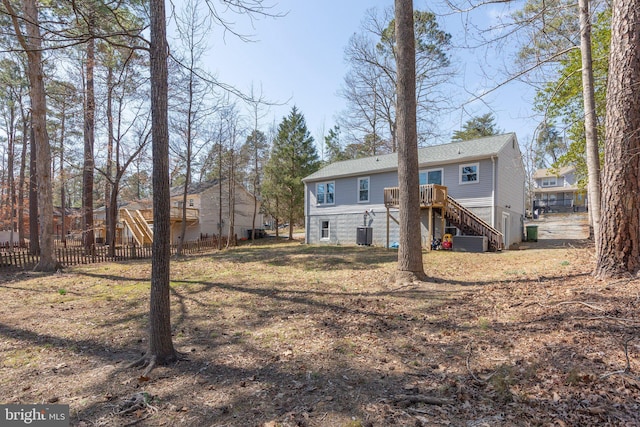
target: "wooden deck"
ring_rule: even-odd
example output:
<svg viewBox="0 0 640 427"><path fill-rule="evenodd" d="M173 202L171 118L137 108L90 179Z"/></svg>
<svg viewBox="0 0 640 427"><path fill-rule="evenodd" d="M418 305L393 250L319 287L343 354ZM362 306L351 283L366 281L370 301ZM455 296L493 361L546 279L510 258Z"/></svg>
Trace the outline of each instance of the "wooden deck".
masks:
<svg viewBox="0 0 640 427"><path fill-rule="evenodd" d="M186 223L197 223L199 219L199 209L193 208L186 208ZM171 223L180 222L182 221L182 208L178 207L170 207L170 219ZM153 209L141 209L140 212L143 218L149 223L153 223Z"/></svg>
<svg viewBox="0 0 640 427"><path fill-rule="evenodd" d="M420 185L420 208L442 208L446 206L448 197L447 188L446 186L431 184L426 185ZM399 207L399 187L384 188L384 202L386 207L388 208L392 207L397 208Z"/></svg>

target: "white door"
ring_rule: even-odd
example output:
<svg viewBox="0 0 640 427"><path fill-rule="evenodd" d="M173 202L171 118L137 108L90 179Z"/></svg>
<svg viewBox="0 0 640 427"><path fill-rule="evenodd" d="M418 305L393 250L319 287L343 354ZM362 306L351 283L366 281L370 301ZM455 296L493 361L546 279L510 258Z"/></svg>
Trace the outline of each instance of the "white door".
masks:
<svg viewBox="0 0 640 427"><path fill-rule="evenodd" d="M510 214L508 213L504 213L503 211L502 216L502 230L504 241L504 246L507 250L509 248L509 244L510 240L509 241L510 221Z"/></svg>

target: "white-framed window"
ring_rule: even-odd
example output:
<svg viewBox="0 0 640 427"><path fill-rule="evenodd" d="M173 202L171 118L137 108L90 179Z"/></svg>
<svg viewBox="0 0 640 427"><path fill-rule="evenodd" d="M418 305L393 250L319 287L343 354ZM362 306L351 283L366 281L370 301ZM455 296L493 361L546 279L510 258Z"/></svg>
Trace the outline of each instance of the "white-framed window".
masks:
<svg viewBox="0 0 640 427"><path fill-rule="evenodd" d="M435 169L420 171L419 174L419 181L420 185L432 184L443 185L443 169L441 168L439 169Z"/></svg>
<svg viewBox="0 0 640 427"><path fill-rule="evenodd" d="M542 187L550 187L557 186L557 178L555 177L545 177L543 178L542 179Z"/></svg>
<svg viewBox="0 0 640 427"><path fill-rule="evenodd" d="M320 224L320 239L323 240L329 240L330 236L330 222L327 220L322 220Z"/></svg>
<svg viewBox="0 0 640 427"><path fill-rule="evenodd" d="M324 183L316 183L316 196L318 205L333 205L335 202L335 182L326 182Z"/></svg>
<svg viewBox="0 0 640 427"><path fill-rule="evenodd" d="M192 207L194 206L194 199L190 198L192 199L189 199L189 206Z"/></svg>
<svg viewBox="0 0 640 427"><path fill-rule="evenodd" d="M471 164L464 164L459 166L460 174L460 184L468 184L475 183L479 182L479 163L473 163Z"/></svg>
<svg viewBox="0 0 640 427"><path fill-rule="evenodd" d="M358 203L364 203L369 202L370 186L370 181L369 177L362 177L358 179Z"/></svg>

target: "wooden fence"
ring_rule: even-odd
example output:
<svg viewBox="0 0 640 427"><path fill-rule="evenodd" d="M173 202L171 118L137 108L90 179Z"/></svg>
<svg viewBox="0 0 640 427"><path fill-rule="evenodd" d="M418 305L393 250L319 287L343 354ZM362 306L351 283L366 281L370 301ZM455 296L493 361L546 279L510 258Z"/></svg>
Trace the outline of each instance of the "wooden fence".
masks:
<svg viewBox="0 0 640 427"><path fill-rule="evenodd" d="M64 266L105 262L141 259L150 259L152 255L152 246L138 246L132 244L114 247L114 256L109 256L109 246L95 246L88 252L83 247L73 246L63 247L55 245L56 259ZM12 267L22 269L34 268L39 260L39 256L30 254L27 248L17 248L12 251L0 251L0 268ZM218 237L209 237L198 241L184 242L182 250L183 254L195 254L218 248ZM176 255L178 245L173 243L170 248L171 255ZM223 236L221 247L225 247L227 238ZM235 240L232 244L236 244Z"/></svg>

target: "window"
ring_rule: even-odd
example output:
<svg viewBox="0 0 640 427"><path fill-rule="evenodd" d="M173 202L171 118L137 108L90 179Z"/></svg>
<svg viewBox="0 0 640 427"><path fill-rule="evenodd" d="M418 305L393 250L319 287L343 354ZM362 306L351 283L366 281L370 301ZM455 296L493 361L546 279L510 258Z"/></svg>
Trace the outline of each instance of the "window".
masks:
<svg viewBox="0 0 640 427"><path fill-rule="evenodd" d="M189 199L189 206L192 207L194 206L194 199Z"/></svg>
<svg viewBox="0 0 640 427"><path fill-rule="evenodd" d="M358 202L360 203L365 202L369 202L369 188L370 182L369 177L365 177L363 178L358 178Z"/></svg>
<svg viewBox="0 0 640 427"><path fill-rule="evenodd" d="M443 174L443 169L432 169L434 170L421 171L419 174L420 185L433 184L442 185L443 179L442 180Z"/></svg>
<svg viewBox="0 0 640 427"><path fill-rule="evenodd" d="M557 186L557 178L555 177L544 177L546 178L542 178L542 186L544 187L548 187Z"/></svg>
<svg viewBox="0 0 640 427"><path fill-rule="evenodd" d="M330 235L329 230L330 225L328 220L321 221L320 239L323 240L328 240Z"/></svg>
<svg viewBox="0 0 640 427"><path fill-rule="evenodd" d="M317 205L331 205L335 203L335 186L334 182L329 182L325 183L319 183L316 185L316 189Z"/></svg>
<svg viewBox="0 0 640 427"><path fill-rule="evenodd" d="M479 163L471 164L460 165L460 184L478 183L479 179Z"/></svg>

